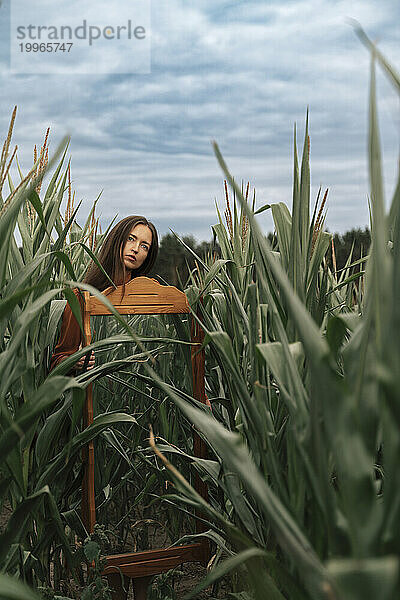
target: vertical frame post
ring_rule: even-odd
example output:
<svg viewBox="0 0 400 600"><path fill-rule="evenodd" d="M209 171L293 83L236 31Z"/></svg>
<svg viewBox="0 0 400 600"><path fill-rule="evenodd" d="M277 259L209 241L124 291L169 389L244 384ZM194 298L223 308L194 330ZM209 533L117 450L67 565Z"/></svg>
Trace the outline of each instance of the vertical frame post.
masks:
<svg viewBox="0 0 400 600"><path fill-rule="evenodd" d="M84 471L82 485L82 520L89 534L93 532L96 521L95 506L94 464L94 444L92 440L83 450L83 465ZM84 346L91 344L90 312L90 297L89 292L84 292L84 305L83 318L84 340ZM84 429L93 423L93 387L91 382L86 389L86 396L84 408L83 419Z"/></svg>
<svg viewBox="0 0 400 600"><path fill-rule="evenodd" d="M206 405L205 382L205 355L204 348L200 348L204 340L204 332L196 320L192 315L191 330L191 340L192 344L191 349L192 374L193 382L193 397L202 403ZM201 458L206 458L206 447L205 443L200 437L196 431L194 431L194 456ZM203 498L207 499L207 487L196 474L196 490L201 494Z"/></svg>
<svg viewBox="0 0 400 600"><path fill-rule="evenodd" d="M193 381L193 397L202 403L206 405L205 382L205 352L202 346L204 339L204 332L197 320L192 315L191 328L191 340L192 344L191 349L192 373ZM207 448L205 442L199 435L195 429L193 432L193 450L194 456L201 458L206 458L207 454ZM208 499L208 489L206 484L200 477L196 470L195 477L194 486L197 492L207 501ZM210 556L209 543L205 538L201 543L202 547L202 562L205 567L207 564ZM203 523L197 520L196 523L196 530L199 534L204 531L205 527ZM200 312L197 308L196 316L200 316Z"/></svg>

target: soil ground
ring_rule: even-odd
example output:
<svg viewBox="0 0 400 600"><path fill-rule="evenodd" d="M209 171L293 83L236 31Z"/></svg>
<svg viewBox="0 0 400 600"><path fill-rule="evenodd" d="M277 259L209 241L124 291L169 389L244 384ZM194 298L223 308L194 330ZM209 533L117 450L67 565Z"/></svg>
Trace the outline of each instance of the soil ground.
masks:
<svg viewBox="0 0 400 600"><path fill-rule="evenodd" d="M174 590L177 598L179 600L196 587L206 575L206 568L196 563L187 563L176 569L175 575L169 574L167 577L167 587L171 586ZM211 586L197 595L195 600L225 599L229 591L229 584L223 581L215 587ZM11 514L11 507L5 504L0 512L0 533L4 531ZM70 584L65 586L73 597L77 600L79 600L81 593L72 581ZM135 600L132 586L130 586L128 600ZM153 585L158 585L155 579Z"/></svg>

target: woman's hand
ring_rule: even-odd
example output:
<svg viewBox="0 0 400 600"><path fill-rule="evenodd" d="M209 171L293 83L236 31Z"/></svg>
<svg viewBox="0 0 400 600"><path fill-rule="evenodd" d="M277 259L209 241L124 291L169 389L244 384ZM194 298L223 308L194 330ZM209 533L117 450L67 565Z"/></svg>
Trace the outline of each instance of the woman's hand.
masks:
<svg viewBox="0 0 400 600"><path fill-rule="evenodd" d="M86 371L88 371L94 368L95 364L95 358L94 351L92 351L87 365ZM83 356L75 365L75 370L79 372L82 370L85 360L86 356Z"/></svg>

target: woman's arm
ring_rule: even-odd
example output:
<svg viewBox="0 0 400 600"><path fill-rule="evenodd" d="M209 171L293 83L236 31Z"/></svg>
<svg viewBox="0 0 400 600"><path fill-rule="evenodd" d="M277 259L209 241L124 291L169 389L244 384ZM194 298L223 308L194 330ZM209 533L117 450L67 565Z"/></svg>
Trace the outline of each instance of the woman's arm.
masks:
<svg viewBox="0 0 400 600"><path fill-rule="evenodd" d="M79 350L82 340L81 331L78 322L73 314L69 304L67 303L63 312L61 329L59 338L53 353L50 364L50 371L54 369L58 364ZM80 370L84 364L85 357L82 357L71 370L70 373L76 370ZM92 352L87 368L88 370L94 367L94 353ZM77 290L73 290L78 299L81 304L81 300Z"/></svg>

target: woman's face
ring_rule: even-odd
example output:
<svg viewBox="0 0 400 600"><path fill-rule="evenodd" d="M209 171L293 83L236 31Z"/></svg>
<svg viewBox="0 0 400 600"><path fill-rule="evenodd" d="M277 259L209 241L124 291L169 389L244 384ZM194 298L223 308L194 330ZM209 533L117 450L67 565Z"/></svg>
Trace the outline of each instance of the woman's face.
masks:
<svg viewBox="0 0 400 600"><path fill-rule="evenodd" d="M152 233L150 229L147 225L137 224L131 230L126 242L121 251L121 258L127 270L131 271L139 268L143 264L147 257L152 243Z"/></svg>

